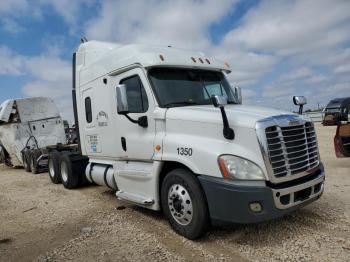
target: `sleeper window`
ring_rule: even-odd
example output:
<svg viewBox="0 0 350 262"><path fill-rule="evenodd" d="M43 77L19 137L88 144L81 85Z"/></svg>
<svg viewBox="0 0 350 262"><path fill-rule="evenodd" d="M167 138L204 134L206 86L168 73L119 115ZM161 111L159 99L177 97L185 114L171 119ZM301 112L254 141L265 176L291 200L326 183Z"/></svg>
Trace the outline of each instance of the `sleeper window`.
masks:
<svg viewBox="0 0 350 262"><path fill-rule="evenodd" d="M92 121L92 114L91 99L90 97L86 97L85 100L85 107L86 119L87 123L91 123Z"/></svg>
<svg viewBox="0 0 350 262"><path fill-rule="evenodd" d="M143 113L147 111L148 109L148 101L146 93L141 81L141 80L138 75L135 75L128 78L121 80L120 84L122 84L126 85L127 98L128 102L129 112L132 113Z"/></svg>

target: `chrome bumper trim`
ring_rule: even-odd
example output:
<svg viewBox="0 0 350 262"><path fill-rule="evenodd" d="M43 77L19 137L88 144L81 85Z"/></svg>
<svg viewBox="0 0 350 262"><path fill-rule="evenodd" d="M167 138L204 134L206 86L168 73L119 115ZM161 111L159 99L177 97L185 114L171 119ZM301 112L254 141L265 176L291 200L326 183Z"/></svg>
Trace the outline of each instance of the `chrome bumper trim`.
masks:
<svg viewBox="0 0 350 262"><path fill-rule="evenodd" d="M273 195L274 200L276 208L281 209L286 209L303 203L311 199L313 199L317 197L323 193L324 187L325 174L323 171L318 177L312 180L305 183L299 185L286 188L278 189L272 189ZM296 200L295 197L296 193L309 188L311 189L310 195L304 199L300 200ZM287 204L282 204L281 199L281 197L286 196L288 195L290 196L289 203ZM315 186L321 183L320 188L316 193L315 191Z"/></svg>

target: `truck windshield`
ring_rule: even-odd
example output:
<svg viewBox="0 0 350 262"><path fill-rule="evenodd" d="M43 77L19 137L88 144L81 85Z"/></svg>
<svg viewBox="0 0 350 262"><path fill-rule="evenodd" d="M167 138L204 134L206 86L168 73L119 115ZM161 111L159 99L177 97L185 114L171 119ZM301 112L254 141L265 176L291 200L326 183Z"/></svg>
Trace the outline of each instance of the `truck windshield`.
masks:
<svg viewBox="0 0 350 262"><path fill-rule="evenodd" d="M340 112L340 108L326 108L325 112L328 113L339 113Z"/></svg>
<svg viewBox="0 0 350 262"><path fill-rule="evenodd" d="M205 70L190 69L170 68L154 68L149 71L149 76L160 105L162 107L172 107L198 105L208 105L212 104L211 99L211 95L217 95L224 96L228 99L228 103L234 103L234 98L229 85L224 75L220 72Z"/></svg>

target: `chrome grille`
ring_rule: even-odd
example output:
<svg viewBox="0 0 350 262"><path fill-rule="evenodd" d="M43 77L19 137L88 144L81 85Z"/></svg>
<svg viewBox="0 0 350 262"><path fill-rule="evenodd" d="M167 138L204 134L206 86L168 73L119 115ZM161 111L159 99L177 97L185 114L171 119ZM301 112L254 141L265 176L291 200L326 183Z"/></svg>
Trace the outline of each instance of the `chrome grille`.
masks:
<svg viewBox="0 0 350 262"><path fill-rule="evenodd" d="M295 175L313 168L319 165L319 158L317 140L315 130L312 122L306 122L302 124L291 126L284 126L276 125L270 126L265 129L268 155L270 162L273 175L277 179L281 179L286 177Z"/></svg>

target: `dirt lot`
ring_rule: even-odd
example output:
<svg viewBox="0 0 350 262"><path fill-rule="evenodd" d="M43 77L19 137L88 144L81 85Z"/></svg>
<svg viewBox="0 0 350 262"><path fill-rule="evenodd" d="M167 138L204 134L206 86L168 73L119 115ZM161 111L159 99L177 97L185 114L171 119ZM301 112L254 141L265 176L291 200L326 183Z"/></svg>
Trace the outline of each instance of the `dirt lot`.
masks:
<svg viewBox="0 0 350 262"><path fill-rule="evenodd" d="M350 261L350 159L335 159L332 140L336 128L317 126L321 154L327 173L327 180L324 194L320 200L292 214L278 220L254 225L233 225L229 227L212 229L207 236L196 242L187 240L172 231L161 214L133 206L117 200L112 191L102 187L93 186L71 191L65 190L62 185L53 185L46 174L33 175L21 169L8 169L0 166L0 261L159 261L163 260L176 261L298 261Z"/></svg>

